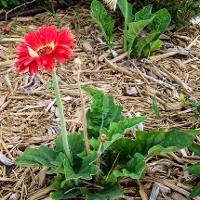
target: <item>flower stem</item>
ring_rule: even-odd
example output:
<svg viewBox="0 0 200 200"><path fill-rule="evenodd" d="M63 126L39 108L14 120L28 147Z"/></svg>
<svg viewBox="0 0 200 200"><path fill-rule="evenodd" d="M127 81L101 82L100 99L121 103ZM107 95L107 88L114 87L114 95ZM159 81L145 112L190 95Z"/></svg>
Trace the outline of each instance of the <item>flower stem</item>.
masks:
<svg viewBox="0 0 200 200"><path fill-rule="evenodd" d="M64 115L64 111L62 102L60 90L58 82L57 73L56 75L56 71L55 68L52 72L53 81L54 83L54 87L56 99L57 104L60 118L61 124L61 131L63 146L65 152L68 158L72 165L72 158L71 153L70 146L67 135L68 135L67 129L66 128L66 124Z"/></svg>

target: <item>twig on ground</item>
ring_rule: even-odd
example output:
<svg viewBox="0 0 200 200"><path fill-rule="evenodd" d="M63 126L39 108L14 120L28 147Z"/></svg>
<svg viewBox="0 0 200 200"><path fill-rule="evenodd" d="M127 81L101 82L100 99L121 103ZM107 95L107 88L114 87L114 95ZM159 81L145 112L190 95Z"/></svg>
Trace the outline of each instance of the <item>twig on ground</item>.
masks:
<svg viewBox="0 0 200 200"><path fill-rule="evenodd" d="M179 78L179 77L172 73L167 70L167 69L160 65L161 69L170 76L176 81L176 83L180 84L185 91L186 89L187 93L188 91L192 91L192 88L191 88Z"/></svg>
<svg viewBox="0 0 200 200"><path fill-rule="evenodd" d="M142 199L143 200L148 200L148 197L145 191L143 185L139 182L141 181L137 180L136 181L139 186L139 192Z"/></svg>

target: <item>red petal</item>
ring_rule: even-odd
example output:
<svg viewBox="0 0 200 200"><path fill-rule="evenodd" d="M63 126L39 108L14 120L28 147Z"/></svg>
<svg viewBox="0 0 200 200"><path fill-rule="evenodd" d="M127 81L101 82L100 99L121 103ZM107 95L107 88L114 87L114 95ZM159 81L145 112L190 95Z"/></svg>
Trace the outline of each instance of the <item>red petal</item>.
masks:
<svg viewBox="0 0 200 200"><path fill-rule="evenodd" d="M65 56L64 58L63 54L57 53L58 52L54 53L54 55L58 61L62 64L64 64L65 60Z"/></svg>
<svg viewBox="0 0 200 200"><path fill-rule="evenodd" d="M40 57L41 65L44 66L48 63L48 56L45 54Z"/></svg>
<svg viewBox="0 0 200 200"><path fill-rule="evenodd" d="M42 44L39 37L38 38L38 33L36 33L32 31L30 31L25 37L25 39L27 43L33 50L37 50Z"/></svg>
<svg viewBox="0 0 200 200"><path fill-rule="evenodd" d="M46 71L49 73L51 73L53 69L54 68L56 63L55 62L53 58L51 57L53 56L48 56L48 62L45 66Z"/></svg>
<svg viewBox="0 0 200 200"><path fill-rule="evenodd" d="M63 44L69 46L69 47L73 47L75 46L74 42L75 44L75 40L74 37L68 29L63 29L59 32L58 37L56 41L56 44L59 45Z"/></svg>
<svg viewBox="0 0 200 200"><path fill-rule="evenodd" d="M38 69L37 62L32 62L29 67L29 71L31 76L33 75L37 75L38 73Z"/></svg>
<svg viewBox="0 0 200 200"><path fill-rule="evenodd" d="M67 59L71 59L73 57L73 53L71 48L65 45L61 45L57 47L54 52L55 57L59 60L59 59L61 56L62 54L62 58L63 57ZM63 63L65 62L61 61L59 62Z"/></svg>
<svg viewBox="0 0 200 200"><path fill-rule="evenodd" d="M58 30L57 30L56 26L52 26L46 27L45 25L43 26L42 26L38 32L38 36L39 36L42 43L42 45L46 45L51 43L51 42L55 41L55 40L57 37Z"/></svg>
<svg viewBox="0 0 200 200"><path fill-rule="evenodd" d="M22 65L19 67L18 68L18 73L26 71L28 68L28 66Z"/></svg>

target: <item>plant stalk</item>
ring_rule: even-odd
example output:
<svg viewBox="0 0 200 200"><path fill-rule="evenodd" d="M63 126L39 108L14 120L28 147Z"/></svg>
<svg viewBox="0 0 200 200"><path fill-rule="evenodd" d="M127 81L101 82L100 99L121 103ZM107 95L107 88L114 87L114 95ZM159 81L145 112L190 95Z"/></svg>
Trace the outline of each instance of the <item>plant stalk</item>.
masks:
<svg viewBox="0 0 200 200"><path fill-rule="evenodd" d="M70 134L67 132L65 119L64 114L64 112L61 96L60 90L58 82L57 73L56 75L56 71L55 68L52 72L53 81L54 83L54 87L56 99L57 104L60 118L61 124L61 131L63 146L65 152L71 164L73 163L72 158L70 147L70 146L67 135Z"/></svg>
<svg viewBox="0 0 200 200"><path fill-rule="evenodd" d="M83 95L81 90L80 77L80 73L81 67L80 69L80 64L77 64L79 69L78 68L77 81L78 86L80 97L81 102L82 116L83 125L84 141L85 145L87 154L91 153L90 152L90 146L88 136L87 125L86 114L85 103Z"/></svg>

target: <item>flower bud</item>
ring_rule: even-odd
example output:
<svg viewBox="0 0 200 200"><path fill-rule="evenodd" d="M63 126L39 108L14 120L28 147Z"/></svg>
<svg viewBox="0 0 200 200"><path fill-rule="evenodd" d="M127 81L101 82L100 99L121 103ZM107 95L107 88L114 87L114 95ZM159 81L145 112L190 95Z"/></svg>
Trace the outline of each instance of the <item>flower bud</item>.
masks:
<svg viewBox="0 0 200 200"><path fill-rule="evenodd" d="M101 134L99 137L100 142L104 143L107 139L107 135L105 134Z"/></svg>

